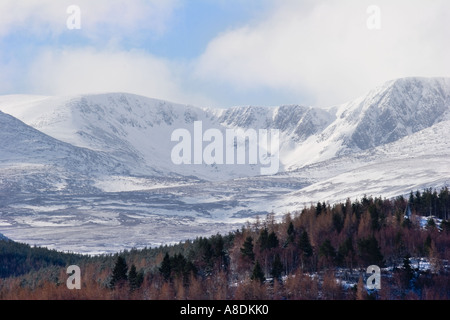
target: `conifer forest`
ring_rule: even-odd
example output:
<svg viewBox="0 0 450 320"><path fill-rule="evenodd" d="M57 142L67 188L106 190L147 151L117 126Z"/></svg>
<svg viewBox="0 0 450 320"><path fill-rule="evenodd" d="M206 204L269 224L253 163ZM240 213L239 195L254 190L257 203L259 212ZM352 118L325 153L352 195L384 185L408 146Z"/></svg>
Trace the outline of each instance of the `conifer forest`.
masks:
<svg viewBox="0 0 450 320"><path fill-rule="evenodd" d="M438 300L450 298L450 196L448 188L437 190L429 189L413 192L407 197L402 196L392 199L377 197L365 197L331 205L321 202L277 218L272 214L255 219L231 233L198 238L172 245L131 249L116 253L91 256L58 251L0 239L0 299L7 300L41 299L50 300L235 300ZM69 290L66 284L68 278L67 269L71 265L78 265L81 271L80 289ZM369 266L378 266L381 271L379 287L374 289L367 287Z"/></svg>

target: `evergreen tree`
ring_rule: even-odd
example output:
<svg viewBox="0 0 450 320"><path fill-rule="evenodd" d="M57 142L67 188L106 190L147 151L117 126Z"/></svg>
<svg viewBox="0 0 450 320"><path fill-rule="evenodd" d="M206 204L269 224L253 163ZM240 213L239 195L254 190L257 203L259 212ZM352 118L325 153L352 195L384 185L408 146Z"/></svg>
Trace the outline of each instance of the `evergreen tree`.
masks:
<svg viewBox="0 0 450 320"><path fill-rule="evenodd" d="M313 254L313 249L309 239L308 233L305 231L303 231L300 237L299 243L298 248L299 246L301 265L302 263L302 269L304 268L304 264Z"/></svg>
<svg viewBox="0 0 450 320"><path fill-rule="evenodd" d="M411 267L410 262L410 258L409 254L405 256L403 260L403 266L402 275L401 277L404 288L410 288L411 284L411 280L413 279L414 273L412 268Z"/></svg>
<svg viewBox="0 0 450 320"><path fill-rule="evenodd" d="M250 236L248 236L245 241L242 248L240 250L242 254L244 257L248 257L251 261L254 261L255 255L254 257L253 246L253 238Z"/></svg>
<svg viewBox="0 0 450 320"><path fill-rule="evenodd" d="M261 252L268 248L268 240L269 236L267 228L263 228L265 229L261 230L260 235L258 239L258 242L260 249Z"/></svg>
<svg viewBox="0 0 450 320"><path fill-rule="evenodd" d="M433 218L430 217L427 221L426 228L427 229L431 229L431 230L435 228L436 228L436 224Z"/></svg>
<svg viewBox="0 0 450 320"><path fill-rule="evenodd" d="M259 261L256 261L255 265L252 272L251 279L252 280L258 280L262 283L266 280L260 264L259 265Z"/></svg>
<svg viewBox="0 0 450 320"><path fill-rule="evenodd" d="M168 253L166 253L164 257L160 267L159 270L163 277L165 281L168 281L170 279L171 273L171 269L172 269L171 265L171 261L170 257Z"/></svg>
<svg viewBox="0 0 450 320"><path fill-rule="evenodd" d="M431 236L432 235L428 234L424 242L423 247L423 254L427 256L428 256L430 251L432 242Z"/></svg>
<svg viewBox="0 0 450 320"><path fill-rule="evenodd" d="M440 225L441 229L446 233L449 234L450 232L450 221L443 220Z"/></svg>
<svg viewBox="0 0 450 320"><path fill-rule="evenodd" d="M128 274L128 279L130 287L130 290L133 291L137 289L142 285L143 281L143 273L141 272L138 273L135 265L133 263Z"/></svg>
<svg viewBox="0 0 450 320"><path fill-rule="evenodd" d="M219 270L223 268L224 269L228 268L228 263L226 255L225 244L224 238L222 235L218 234L216 235L211 237L210 240L213 252L213 255L216 261L217 266Z"/></svg>
<svg viewBox="0 0 450 320"><path fill-rule="evenodd" d="M325 206L321 206L323 205L319 202L318 201L316 208L316 216L320 215L322 212L322 208L323 210Z"/></svg>
<svg viewBox="0 0 450 320"><path fill-rule="evenodd" d="M374 236L372 236L366 239L358 239L358 251L361 262L363 266L376 265L380 267L384 267L384 258L381 252L379 247L378 242Z"/></svg>
<svg viewBox="0 0 450 320"><path fill-rule="evenodd" d="M337 255L337 259L339 264L343 264L344 262L347 267L353 268L354 259L355 255L355 251L353 245L353 241L351 235L344 240L344 242L340 244Z"/></svg>
<svg viewBox="0 0 450 320"><path fill-rule="evenodd" d="M110 288L114 288L122 283L127 281L127 272L128 268L125 260L122 256L118 256L116 263L113 270L111 282L110 280Z"/></svg>
<svg viewBox="0 0 450 320"><path fill-rule="evenodd" d="M380 228L379 217L379 213L376 205L374 204L370 204L368 210L370 215L371 223L371 229L374 230L379 230Z"/></svg>
<svg viewBox="0 0 450 320"><path fill-rule="evenodd" d="M275 279L281 280L282 273L284 268L279 254L277 253L275 257L274 261L272 265L271 276Z"/></svg>
<svg viewBox="0 0 450 320"><path fill-rule="evenodd" d="M290 243L294 243L295 237L295 229L293 224L292 221L289 224L287 231L287 242Z"/></svg>
<svg viewBox="0 0 450 320"><path fill-rule="evenodd" d="M273 230L269 235L268 238L267 243L267 247L268 249L277 248L279 246L279 242L278 238Z"/></svg>
<svg viewBox="0 0 450 320"><path fill-rule="evenodd" d="M194 249L190 254L192 260L196 263L199 268L205 275L210 274L214 264L214 251L210 241L206 238L200 237L195 241L195 245Z"/></svg>
<svg viewBox="0 0 450 320"><path fill-rule="evenodd" d="M325 257L325 258L330 262L335 258L336 254L335 250L332 245L330 240L328 239L327 239L320 245L319 250L319 256Z"/></svg>
<svg viewBox="0 0 450 320"><path fill-rule="evenodd" d="M413 225L409 217L405 217L403 221L402 226L404 228L411 229Z"/></svg>
<svg viewBox="0 0 450 320"><path fill-rule="evenodd" d="M309 239L308 233L305 231L303 231L300 237L299 244L299 248L302 254L305 258L307 258L311 257L313 253L313 249Z"/></svg>
<svg viewBox="0 0 450 320"><path fill-rule="evenodd" d="M332 217L333 226L335 230L336 230L338 234L340 233L344 225L344 221L342 215L338 213L334 213Z"/></svg>

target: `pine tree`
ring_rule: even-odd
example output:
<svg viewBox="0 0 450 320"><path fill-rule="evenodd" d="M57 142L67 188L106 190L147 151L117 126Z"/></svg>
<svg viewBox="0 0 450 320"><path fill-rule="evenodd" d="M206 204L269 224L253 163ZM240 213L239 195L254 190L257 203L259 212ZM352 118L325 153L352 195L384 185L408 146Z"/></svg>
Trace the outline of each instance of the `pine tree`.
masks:
<svg viewBox="0 0 450 320"><path fill-rule="evenodd" d="M334 229L336 230L338 234L340 233L343 228L344 224L344 221L342 215L338 213L334 213L332 217L332 221Z"/></svg>
<svg viewBox="0 0 450 320"><path fill-rule="evenodd" d="M316 208L316 216L320 215L322 212L323 207L321 203L319 202L318 201Z"/></svg>
<svg viewBox="0 0 450 320"><path fill-rule="evenodd" d="M427 220L426 229L431 230L432 230L436 228L436 224L433 218L431 217Z"/></svg>
<svg viewBox="0 0 450 320"><path fill-rule="evenodd" d="M252 280L258 280L262 283L266 280L260 264L259 261L256 261L255 265L252 272L251 279Z"/></svg>
<svg viewBox="0 0 450 320"><path fill-rule="evenodd" d="M267 241L267 247L268 249L277 248L279 246L279 242L278 238L273 230L269 235Z"/></svg>
<svg viewBox="0 0 450 320"><path fill-rule="evenodd" d="M110 288L114 288L127 280L127 272L128 268L125 260L122 256L118 256L116 263L113 270L111 282L110 280Z"/></svg>
<svg viewBox="0 0 450 320"><path fill-rule="evenodd" d="M275 257L274 261L272 265L271 275L274 279L281 280L281 278L284 267L281 261L280 255L277 253Z"/></svg>
<svg viewBox="0 0 450 320"><path fill-rule="evenodd" d="M424 242L423 247L423 251L424 255L426 255L428 256L430 251L432 242L431 236L432 235L428 234Z"/></svg>
<svg viewBox="0 0 450 320"><path fill-rule="evenodd" d="M291 243L293 243L295 239L295 229L293 224L292 221L289 224L287 231L287 240L288 244Z"/></svg>
<svg viewBox="0 0 450 320"><path fill-rule="evenodd" d="M170 257L168 253L166 253L164 257L160 267L159 270L163 277L165 281L168 281L170 279L172 267L171 266L171 261Z"/></svg>
<svg viewBox="0 0 450 320"><path fill-rule="evenodd" d="M303 231L300 237L299 244L299 248L301 255L302 269L304 266L304 260L310 258L313 254L313 249L309 239L308 233L305 231Z"/></svg>
<svg viewBox="0 0 450 320"><path fill-rule="evenodd" d="M339 247L337 255L338 262L342 265L345 261L345 265L351 269L353 269L354 259L355 255L355 251L353 247L353 241L351 236L347 237L344 241Z"/></svg>
<svg viewBox="0 0 450 320"><path fill-rule="evenodd" d="M403 288L408 288L410 287L410 283L413 278L414 274L413 270L411 267L410 262L410 258L409 254L405 256L403 260L403 266L402 275L401 280L402 278L402 285L405 287Z"/></svg>
<svg viewBox="0 0 450 320"><path fill-rule="evenodd" d="M254 257L253 246L253 240L251 236L248 236L245 241L242 248L240 250L242 254L244 257L248 257L251 261L254 261L255 255Z"/></svg>
<svg viewBox="0 0 450 320"><path fill-rule="evenodd" d="M134 264L133 263L128 274L128 279L130 287L130 290L133 291L137 289L142 285L143 281L143 273L141 272L138 273Z"/></svg>
<svg viewBox="0 0 450 320"><path fill-rule="evenodd" d="M327 239L320 245L319 250L319 256L320 256L324 257L327 261L328 263L332 263L336 255L335 249L333 247L330 240L328 239Z"/></svg>
<svg viewBox="0 0 450 320"><path fill-rule="evenodd" d="M313 249L310 242L308 234L306 231L302 231L304 232L302 233L299 241L299 248L302 252L305 257L311 257L313 253Z"/></svg>
<svg viewBox="0 0 450 320"><path fill-rule="evenodd" d="M258 242L260 249L261 252L268 248L268 240L269 236L267 228L263 228L265 229L261 230L260 235L257 242Z"/></svg>
<svg viewBox="0 0 450 320"><path fill-rule="evenodd" d="M363 266L372 265L376 265L380 267L384 267L384 258L381 252L379 247L378 242L374 236L372 236L366 239L358 239L358 252Z"/></svg>

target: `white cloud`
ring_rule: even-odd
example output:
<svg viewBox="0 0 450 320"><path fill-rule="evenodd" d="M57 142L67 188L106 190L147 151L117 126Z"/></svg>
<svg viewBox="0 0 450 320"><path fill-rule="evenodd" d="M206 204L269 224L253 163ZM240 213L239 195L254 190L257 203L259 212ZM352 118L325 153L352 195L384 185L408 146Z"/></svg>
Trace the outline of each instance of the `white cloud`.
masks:
<svg viewBox="0 0 450 320"><path fill-rule="evenodd" d="M14 56L14 47L0 50L1 69L0 82L3 93L16 91L49 94L68 94L92 92L123 91L192 104L221 106L240 103L256 104L267 101L278 103L311 103L322 106L340 103L355 97L390 79L408 76L450 76L450 60L448 54L450 47L450 23L447 16L450 11L450 2L446 0L338 0L274 0L267 13L254 15L247 25L231 30L227 30L211 40L204 53L193 61L164 59L143 51L129 49L136 41L143 48L142 38L163 36L175 16L174 11L181 6L190 5L184 0L1 0L0 5L0 37L11 34L16 30L24 30L30 36L43 37L30 47L37 49L24 58L23 53ZM66 31L67 7L74 4L81 8L82 36L90 38L87 48L85 40L73 44L73 48L58 45L58 36ZM367 30L367 7L377 4L381 10L381 31ZM9 39L3 43L15 45L13 40Z"/></svg>
<svg viewBox="0 0 450 320"><path fill-rule="evenodd" d="M176 72L177 68L167 61L137 50L127 51L100 51L93 48L78 49L54 51L49 49L41 52L36 58L27 76L29 91L35 93L53 95L63 95L105 92L126 92L183 103L203 104L208 102L193 93L186 93L182 88L180 74Z"/></svg>
<svg viewBox="0 0 450 320"><path fill-rule="evenodd" d="M113 29L117 35L129 35L138 30L142 31L153 32L157 35L163 33L166 29L173 12L180 4L180 0L104 0L1 0L0 5L0 36L4 36L17 29L25 29L28 33L36 35L47 34L58 35L67 30L66 23L68 17L67 8L71 5L77 5L81 10L82 29L86 31L84 35L95 39L109 33Z"/></svg>
<svg viewBox="0 0 450 320"><path fill-rule="evenodd" d="M388 80L395 78L409 76L450 76L450 60L448 54L450 47L450 26L446 13L450 12L450 2L445 0L403 0L393 1L383 0L373 1L349 0L336 1L326 0L324 1L284 1L264 19L240 28L223 33L211 42L205 52L197 61L196 76L204 81L219 81L233 86L238 90L252 90L260 86L278 89L287 89L293 92L308 92L317 99L314 103L325 106L340 103L353 98ZM381 8L381 30L369 30L366 23L369 16L366 8L375 4Z"/></svg>

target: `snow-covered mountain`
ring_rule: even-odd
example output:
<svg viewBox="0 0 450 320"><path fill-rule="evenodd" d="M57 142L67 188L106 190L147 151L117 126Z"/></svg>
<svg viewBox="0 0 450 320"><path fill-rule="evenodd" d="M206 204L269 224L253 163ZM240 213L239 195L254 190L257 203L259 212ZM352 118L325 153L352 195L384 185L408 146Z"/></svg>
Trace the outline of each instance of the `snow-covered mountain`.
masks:
<svg viewBox="0 0 450 320"><path fill-rule="evenodd" d="M450 78L407 78L388 82L370 92L364 96L339 106L328 109L335 119L323 130L317 134L312 135L303 143L297 145L294 152L289 157L289 161L285 163L287 167L292 169L330 159L335 157L373 148L378 146L396 141L404 137L434 125L449 118L450 110Z"/></svg>
<svg viewBox="0 0 450 320"><path fill-rule="evenodd" d="M226 109L201 108L122 93L112 93L57 97L14 95L0 97L0 231L13 239L59 246L76 251L102 251L108 237L117 237L118 227L130 230L113 244L109 242L108 250L171 241L228 230L254 216L273 212L281 214L318 201L337 201L366 194L376 196L394 196L425 187L440 187L450 182L450 146L448 140L450 129L450 78L406 78L387 82L363 96L345 104L323 108L296 105L275 107L238 107ZM279 129L280 171L277 175L260 176L261 164L209 164L175 165L171 158L171 152L176 143L170 138L174 130L180 129L195 134L194 124L201 120L203 132L215 128L224 135L229 128L241 133L251 129ZM78 247L81 236L86 249ZM54 231L57 227L66 230L60 233ZM200 142L204 148L208 142Z"/></svg>
<svg viewBox="0 0 450 320"><path fill-rule="evenodd" d="M34 128L54 138L74 146L108 154L112 158L128 166L133 174L165 176L170 173L192 175L210 180L225 180L238 177L253 176L260 173L258 166L210 166L206 165L188 166L173 165L170 156L172 147L171 134L175 129L183 128L193 132L193 121L202 121L204 131L214 127L224 132L227 128L242 129L280 129L280 158L282 170L291 170L346 154L368 149L392 142L429 127L449 117L450 91L450 78L409 78L391 81L375 89L365 96L345 104L328 109L298 106L264 107L238 107L227 109L204 109L157 100L134 95L118 93L64 97L9 96L0 97L0 110L17 118Z"/></svg>
<svg viewBox="0 0 450 320"><path fill-rule="evenodd" d="M202 121L203 132L210 128L216 128L223 132L227 129L208 111L191 106L181 105L130 94L117 93L86 95L67 97L52 97L12 96L0 97L0 110L15 116L30 126L54 138L74 146L108 154L114 160L122 163L130 170L131 174L141 176L169 176L174 175L196 176L201 178L225 180L231 178L259 174L259 167L254 165L222 166L219 170L216 165L208 165L184 166L174 165L171 159L171 149L177 144L171 141L171 135L175 129L185 129L193 133L194 121Z"/></svg>
<svg viewBox="0 0 450 320"><path fill-rule="evenodd" d="M86 188L86 180L93 175L124 174L128 172L124 165L100 152L95 152L88 149L77 147L51 137L25 124L19 120L0 111L0 182L0 190L5 189L12 190L33 192L37 189L51 191L75 185Z"/></svg>

